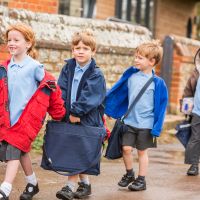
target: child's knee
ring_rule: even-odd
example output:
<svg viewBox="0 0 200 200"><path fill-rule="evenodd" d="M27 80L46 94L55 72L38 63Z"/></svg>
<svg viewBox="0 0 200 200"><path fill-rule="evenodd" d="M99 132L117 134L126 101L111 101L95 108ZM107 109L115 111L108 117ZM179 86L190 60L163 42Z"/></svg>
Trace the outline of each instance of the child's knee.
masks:
<svg viewBox="0 0 200 200"><path fill-rule="evenodd" d="M145 150L138 150L138 156L142 156L147 155L147 149Z"/></svg>
<svg viewBox="0 0 200 200"><path fill-rule="evenodd" d="M123 153L124 154L130 154L131 153L133 148L130 146L124 146L122 147Z"/></svg>

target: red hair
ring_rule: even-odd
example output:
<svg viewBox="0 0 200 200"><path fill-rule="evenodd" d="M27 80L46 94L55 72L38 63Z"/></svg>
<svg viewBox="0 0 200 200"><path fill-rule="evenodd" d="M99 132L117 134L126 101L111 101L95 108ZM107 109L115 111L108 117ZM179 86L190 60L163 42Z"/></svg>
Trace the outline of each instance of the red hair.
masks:
<svg viewBox="0 0 200 200"><path fill-rule="evenodd" d="M14 30L19 32L23 35L25 40L27 41L25 42L29 42L31 43L31 47L27 50L27 54L34 58L35 60L37 53L36 55L36 51L34 47L35 47L35 35L32 28L29 26L25 24L21 23L18 23L10 25L6 31L5 36L6 41L8 41L8 36L9 32Z"/></svg>

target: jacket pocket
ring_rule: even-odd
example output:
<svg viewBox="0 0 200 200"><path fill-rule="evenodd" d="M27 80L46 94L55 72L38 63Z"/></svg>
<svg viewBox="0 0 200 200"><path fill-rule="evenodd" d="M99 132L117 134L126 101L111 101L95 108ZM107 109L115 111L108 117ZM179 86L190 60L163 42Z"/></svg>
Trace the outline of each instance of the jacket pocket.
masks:
<svg viewBox="0 0 200 200"><path fill-rule="evenodd" d="M33 111L31 112L35 114L34 115L38 116L39 119L43 119L45 116L47 112L47 110L49 106L49 97L46 97L46 95L43 99L42 96L37 96L36 99L35 109L34 106L31 110Z"/></svg>
<svg viewBox="0 0 200 200"><path fill-rule="evenodd" d="M39 130L34 129L33 127L28 124L27 125L28 133L27 131L28 138L32 141L30 142L34 141L37 136L40 129L39 127Z"/></svg>
<svg viewBox="0 0 200 200"><path fill-rule="evenodd" d="M36 131L39 132L44 122L46 116L48 105L49 107L49 102L48 97L44 96L45 97L39 96L37 96L33 104L32 105L30 110L27 116L28 120L27 121L32 128Z"/></svg>

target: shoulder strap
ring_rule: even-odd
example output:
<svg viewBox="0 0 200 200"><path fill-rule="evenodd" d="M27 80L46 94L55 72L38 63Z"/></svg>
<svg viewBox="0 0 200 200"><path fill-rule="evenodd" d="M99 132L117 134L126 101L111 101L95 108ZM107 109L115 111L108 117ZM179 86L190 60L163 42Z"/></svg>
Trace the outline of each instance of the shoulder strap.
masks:
<svg viewBox="0 0 200 200"><path fill-rule="evenodd" d="M125 114L122 118L121 120L123 121L128 115L132 109L136 104L143 94L148 87L152 82L154 78L153 76L152 76L143 87L138 94L131 104L129 108Z"/></svg>

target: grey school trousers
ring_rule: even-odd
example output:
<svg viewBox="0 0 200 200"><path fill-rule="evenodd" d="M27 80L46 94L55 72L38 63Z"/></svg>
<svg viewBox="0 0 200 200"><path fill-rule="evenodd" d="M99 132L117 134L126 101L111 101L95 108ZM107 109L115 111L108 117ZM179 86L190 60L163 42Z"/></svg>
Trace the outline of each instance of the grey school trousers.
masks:
<svg viewBox="0 0 200 200"><path fill-rule="evenodd" d="M195 114L192 115L191 130L191 136L186 148L185 153L185 164L197 164L199 163L200 153L200 116L199 116Z"/></svg>

